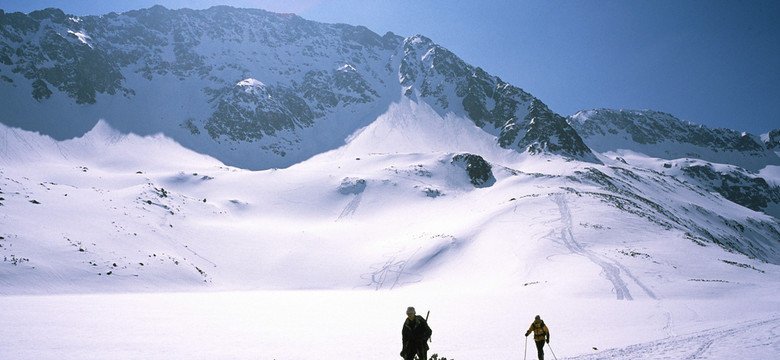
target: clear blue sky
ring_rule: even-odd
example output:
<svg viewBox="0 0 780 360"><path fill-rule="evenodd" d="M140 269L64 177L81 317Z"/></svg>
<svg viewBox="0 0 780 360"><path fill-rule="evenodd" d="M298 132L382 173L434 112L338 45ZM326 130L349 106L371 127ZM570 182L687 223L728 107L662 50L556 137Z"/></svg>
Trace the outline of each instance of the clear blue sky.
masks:
<svg viewBox="0 0 780 360"><path fill-rule="evenodd" d="M542 100L553 110L565 116L582 109L602 108L651 109L670 113L682 119L712 127L723 127L760 134L780 126L780 1L772 0L633 0L357 0L118 0L0 0L0 10L28 12L48 7L57 7L76 15L96 15L150 7L158 3L172 9L186 8L201 9L220 4L295 13L309 20L366 26L381 35L389 30L404 37L420 33L452 51L469 63L524 89Z"/></svg>

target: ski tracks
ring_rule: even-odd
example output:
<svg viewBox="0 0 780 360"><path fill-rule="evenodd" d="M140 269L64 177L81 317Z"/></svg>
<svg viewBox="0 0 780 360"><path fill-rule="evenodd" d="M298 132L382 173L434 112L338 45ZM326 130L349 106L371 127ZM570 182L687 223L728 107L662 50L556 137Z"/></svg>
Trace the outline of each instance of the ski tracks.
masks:
<svg viewBox="0 0 780 360"><path fill-rule="evenodd" d="M354 197L344 208L339 216L336 221L339 221L354 214L359 206L362 199L362 193L357 193Z"/></svg>
<svg viewBox="0 0 780 360"><path fill-rule="evenodd" d="M651 299L657 299L657 296L646 286L639 281L623 264L611 259L606 259L585 248L575 238L573 234L573 224L570 210L566 198L564 194L553 194L552 199L557 205L562 225L558 229L552 231L551 234L555 239L555 234L556 230L559 232L560 239L565 246L573 253L583 256L602 269L604 275L612 284L618 300L634 300L627 285L622 276L624 274L629 278L647 294Z"/></svg>
<svg viewBox="0 0 780 360"><path fill-rule="evenodd" d="M619 359L635 360L646 359L683 359L687 360L700 359L711 359L728 358L730 354L739 353L744 359L761 358L766 358L767 354L775 354L780 348L780 341L777 335L780 328L780 314L776 314L768 319L748 321L727 326L709 329L686 335L671 337L651 342L632 345L626 347L602 351L597 353L574 357L562 358L572 360Z"/></svg>
<svg viewBox="0 0 780 360"><path fill-rule="evenodd" d="M420 250L419 248L405 259L398 259L399 254L387 255L388 259L386 262L378 264L372 266L372 272L361 275L361 278L368 281L364 286L374 287L376 291L384 287L389 287L390 291L399 285L420 282L422 279L422 275L415 273L407 272L406 268L409 262Z"/></svg>

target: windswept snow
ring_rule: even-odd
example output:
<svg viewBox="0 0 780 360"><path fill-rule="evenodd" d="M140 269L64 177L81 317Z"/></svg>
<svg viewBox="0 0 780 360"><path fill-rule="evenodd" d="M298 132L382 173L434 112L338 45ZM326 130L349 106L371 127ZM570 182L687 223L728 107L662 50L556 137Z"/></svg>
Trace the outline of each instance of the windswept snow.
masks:
<svg viewBox="0 0 780 360"><path fill-rule="evenodd" d="M282 170L250 171L226 166L215 159L189 151L163 135L141 136L120 133L101 122L83 137L62 141L0 125L0 303L0 359L171 359L286 359L395 358L400 350L400 331L407 305L431 313L429 321L434 332L430 353L453 359L513 359L536 356L523 334L537 313L544 318L552 333L551 347L558 359L770 358L780 350L780 312L776 309L780 267L735 253L686 232L686 224L705 224L712 235L732 234L737 221L772 222L770 217L746 209L654 170L662 161L633 153L628 165L606 155L602 166L549 156L523 156L496 146L495 141L464 118L438 114L426 104L404 100L392 105L386 114L348 139L345 146ZM475 188L464 169L451 164L454 155L469 152L491 163L495 184ZM608 179L614 188L629 187L635 197L601 186Z"/></svg>

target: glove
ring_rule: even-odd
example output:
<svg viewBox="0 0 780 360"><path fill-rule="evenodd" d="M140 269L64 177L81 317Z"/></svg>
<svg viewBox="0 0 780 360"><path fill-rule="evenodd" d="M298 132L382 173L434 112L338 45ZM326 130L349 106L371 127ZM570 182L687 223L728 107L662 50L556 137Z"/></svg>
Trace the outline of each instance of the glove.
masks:
<svg viewBox="0 0 780 360"><path fill-rule="evenodd" d="M526 332L525 334L526 338L528 335L529 337L530 331Z"/></svg>
<svg viewBox="0 0 780 360"><path fill-rule="evenodd" d="M403 358L405 358L405 352L403 350L400 352L400 356Z"/></svg>
<svg viewBox="0 0 780 360"><path fill-rule="evenodd" d="M547 338L546 341L547 344L549 344L549 338Z"/></svg>

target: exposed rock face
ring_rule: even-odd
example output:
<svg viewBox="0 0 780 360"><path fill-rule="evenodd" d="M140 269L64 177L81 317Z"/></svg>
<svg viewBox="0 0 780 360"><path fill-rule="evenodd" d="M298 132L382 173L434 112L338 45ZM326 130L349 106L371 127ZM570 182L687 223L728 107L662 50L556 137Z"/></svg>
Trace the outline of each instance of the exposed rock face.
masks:
<svg viewBox="0 0 780 360"><path fill-rule="evenodd" d="M362 193L366 189L367 183L365 179L353 178L344 178L341 183L338 190L342 194L346 195L348 194L352 194L356 195Z"/></svg>
<svg viewBox="0 0 780 360"><path fill-rule="evenodd" d="M685 175L696 181L699 185L709 190L721 194L724 198L753 210L767 213L780 219L780 187L770 185L765 179L752 175L741 169L735 167L729 171L717 171L711 164L687 166L682 169Z"/></svg>
<svg viewBox="0 0 780 360"><path fill-rule="evenodd" d="M539 101L533 101L531 110L526 117L528 121L528 129L520 143L521 146L525 146L528 151L532 153L539 153L547 151L564 154L584 160L596 162L591 150L583 141L577 132L567 123L565 119L549 110L544 104Z"/></svg>
<svg viewBox="0 0 780 360"><path fill-rule="evenodd" d="M460 154L454 156L451 162L454 165L463 168L468 174L471 184L477 187L491 187L496 181L496 180L492 172L492 166L479 155L469 154Z"/></svg>
<svg viewBox="0 0 780 360"><path fill-rule="evenodd" d="M767 134L767 137L765 143L767 147L768 148L776 151L780 151L780 129L774 129Z"/></svg>

